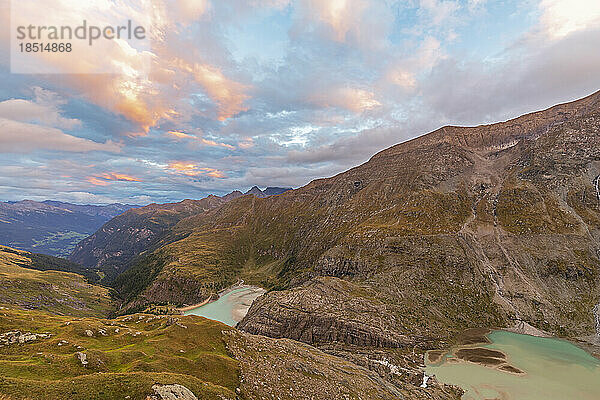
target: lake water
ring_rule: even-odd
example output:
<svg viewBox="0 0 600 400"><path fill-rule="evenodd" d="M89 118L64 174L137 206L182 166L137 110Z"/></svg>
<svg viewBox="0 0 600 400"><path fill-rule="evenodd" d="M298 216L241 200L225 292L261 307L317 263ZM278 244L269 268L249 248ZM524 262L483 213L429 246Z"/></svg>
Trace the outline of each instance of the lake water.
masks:
<svg viewBox="0 0 600 400"><path fill-rule="evenodd" d="M581 349L567 341L551 338L542 338L501 331L495 331L488 335L492 344L464 346L453 349L435 364L427 362L426 375L435 375L440 382L459 386L465 390L464 400L487 400L491 399L510 400L600 400L600 361ZM472 348L481 347L500 351L506 354L508 363L526 373L524 374L514 374L494 368L460 360L453 355L459 348Z"/></svg>
<svg viewBox="0 0 600 400"><path fill-rule="evenodd" d="M265 289L249 286L243 286L228 291L221 295L218 300L212 302L202 306L184 312L185 315L196 315L219 321L231 326L235 326L246 314L252 303L256 298L265 293Z"/></svg>

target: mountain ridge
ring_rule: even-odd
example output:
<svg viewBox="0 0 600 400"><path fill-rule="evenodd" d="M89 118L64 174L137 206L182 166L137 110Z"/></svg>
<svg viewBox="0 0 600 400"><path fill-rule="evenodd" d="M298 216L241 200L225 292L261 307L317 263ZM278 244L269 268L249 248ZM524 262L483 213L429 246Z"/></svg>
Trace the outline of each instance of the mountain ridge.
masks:
<svg viewBox="0 0 600 400"><path fill-rule="evenodd" d="M391 153L396 149L408 150L420 146L438 144L444 142L450 142L468 147L486 149L477 139L494 151L495 147L523 139L529 139L540 133L551 125L563 122L570 118L584 115L597 109L600 99L600 90L583 98L563 103L544 109L528 113L518 117L495 123L472 126L463 126L447 125L413 139L394 145L377 153L372 157L376 157L383 153ZM495 142L490 132L500 127L506 130L499 143Z"/></svg>
<svg viewBox="0 0 600 400"><path fill-rule="evenodd" d="M255 186L245 193L237 190L223 196L210 195L200 200L185 199L179 202L162 204L153 203L146 206L130 210L109 221L96 232L78 243L69 258L74 261L90 267L103 269L108 276L107 283L128 268L119 268L120 265L126 265L134 260L137 255L150 249L163 239L162 235L181 220L197 214L201 214L230 201L246 195L262 198L281 194L291 189L287 188L267 187L264 191ZM128 243L129 251L120 250L123 243ZM112 234L119 235L118 239L111 239ZM111 266L117 267L113 272Z"/></svg>

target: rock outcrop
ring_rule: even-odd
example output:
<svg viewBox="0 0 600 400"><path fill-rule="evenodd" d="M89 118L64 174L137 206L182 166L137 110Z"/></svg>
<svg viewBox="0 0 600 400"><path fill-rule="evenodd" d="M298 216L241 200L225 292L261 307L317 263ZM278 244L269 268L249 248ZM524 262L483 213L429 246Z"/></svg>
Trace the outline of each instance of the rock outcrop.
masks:
<svg viewBox="0 0 600 400"><path fill-rule="evenodd" d="M33 333L29 332L23 333L19 331L11 331L0 334L0 347L8 346L16 344L24 344L36 341L42 339L47 339L52 335L49 333Z"/></svg>
<svg viewBox="0 0 600 400"><path fill-rule="evenodd" d="M77 359L78 359L82 366L85 366L89 364L89 361L87 360L87 356L85 353L81 352L76 352L75 354Z"/></svg>
<svg viewBox="0 0 600 400"><path fill-rule="evenodd" d="M229 330L225 335L226 346L240 363L240 387L237 392L241 394L242 398L259 399L303 400L316 399L365 399L458 400L462 394L461 390L431 382L427 389L419 387L422 381L422 371L416 381L412 383L405 380L384 379L385 375L352 362L329 354L310 346L286 339L276 340ZM379 365L386 369L390 367Z"/></svg>
<svg viewBox="0 0 600 400"><path fill-rule="evenodd" d="M257 299L251 307L246 317L238 324L238 328L251 333L277 338L288 338L311 344L319 344L337 342L358 346L391 347L403 347L414 343L415 338L407 338L401 331L402 324L396 321L394 314L382 303L372 297L362 288L344 280L331 277L324 277L313 280L302 286L285 292L275 292Z"/></svg>
<svg viewBox="0 0 600 400"><path fill-rule="evenodd" d="M147 397L147 400L198 400L194 393L184 386L179 384L165 385L156 384L152 386L152 388L155 394Z"/></svg>

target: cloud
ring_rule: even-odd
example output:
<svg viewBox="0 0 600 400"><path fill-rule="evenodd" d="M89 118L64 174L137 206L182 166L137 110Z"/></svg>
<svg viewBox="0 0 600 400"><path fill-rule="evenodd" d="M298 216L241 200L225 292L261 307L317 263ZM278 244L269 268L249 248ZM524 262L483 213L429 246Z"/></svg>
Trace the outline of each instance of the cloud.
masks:
<svg viewBox="0 0 600 400"><path fill-rule="evenodd" d="M541 19L542 28L547 35L554 39L562 38L571 33L591 28L600 26L600 2L595 0L542 0L539 5L542 14Z"/></svg>
<svg viewBox="0 0 600 400"><path fill-rule="evenodd" d="M132 182L141 182L141 180L125 174L119 173L105 173L101 175L101 178L107 180L121 181Z"/></svg>
<svg viewBox="0 0 600 400"><path fill-rule="evenodd" d="M187 134L183 132L177 131L170 131L166 133L168 134L179 139L196 139L198 138L194 135Z"/></svg>
<svg viewBox="0 0 600 400"><path fill-rule="evenodd" d="M385 77L386 81L407 90L414 90L417 86L418 76L430 71L430 69L446 56L442 49L440 41L431 36L426 36L416 51L408 57L404 57L397 60L389 67Z"/></svg>
<svg viewBox="0 0 600 400"><path fill-rule="evenodd" d="M238 143L238 147L239 147L242 149L248 149L253 147L254 146L254 142L252 138L245 138L245 139Z"/></svg>
<svg viewBox="0 0 600 400"><path fill-rule="evenodd" d="M220 147L226 148L232 150L236 147L225 143L217 142L213 140L203 138L195 135L189 134L179 131L168 131L167 134L178 139L185 139L194 140L207 146Z"/></svg>
<svg viewBox="0 0 600 400"><path fill-rule="evenodd" d="M479 61L475 60L467 62L450 58L439 63L422 86L422 94L427 107L437 111L447 122L476 124L481 122L505 119L571 99L582 97L600 89L600 54L597 50L600 46L600 28L578 32L574 32L560 40L548 41L542 36L534 36L509 49L500 56L498 61Z"/></svg>
<svg viewBox="0 0 600 400"><path fill-rule="evenodd" d="M382 149L447 124L473 124L496 121L586 95L600 88L600 45L595 1L583 13L576 0L572 9L564 9L566 2L544 1L498 4L480 0L413 0L406 2L371 0L203 0L111 1L103 13L93 8L108 0L91 0L80 6L73 0L57 0L54 10L36 8L32 13L76 19L89 14L96 21L114 21L130 16L146 25L153 44L149 49L118 41L91 56L95 63L113 63L119 74L35 76L7 74L8 65L0 66L0 122L11 128L0 132L0 197L14 199L26 195L86 201L168 201L202 197L257 185L300 186L317 177L333 175L364 161ZM121 171L134 180L123 179L114 171ZM84 66L83 60L73 60L77 67ZM54 66L68 67L64 60Z"/></svg>
<svg viewBox="0 0 600 400"><path fill-rule="evenodd" d="M34 85L31 90L33 96L32 100L14 98L0 102L0 153L24 153L37 150L48 150L85 153L92 151L100 151L116 153L121 151L121 145L109 140L104 143L97 142L65 133L63 129L70 130L81 127L81 121L77 119L67 118L61 115L62 107L66 105L66 101L52 91Z"/></svg>
<svg viewBox="0 0 600 400"><path fill-rule="evenodd" d="M111 184L111 182L110 182L96 178L97 177L89 177L88 176L87 181L93 185L100 186L107 186Z"/></svg>
<svg viewBox="0 0 600 400"><path fill-rule="evenodd" d="M109 140L104 143L99 143L86 139L69 135L58 129L23 122L0 118L0 152L5 153L25 153L37 150L49 150L69 152L84 152L99 151L117 153L121 152L121 145Z"/></svg>
<svg viewBox="0 0 600 400"><path fill-rule="evenodd" d="M357 24L360 15L364 12L368 5L368 3L364 1L340 0L308 0L306 3L312 17L330 27L333 39L339 41L345 41L348 34L360 28L360 24Z"/></svg>
<svg viewBox="0 0 600 400"><path fill-rule="evenodd" d="M220 143L213 140L206 139L202 138L199 139L201 143L207 146L222 147L229 149L234 149L235 147L231 145L224 143Z"/></svg>
<svg viewBox="0 0 600 400"><path fill-rule="evenodd" d="M132 176L126 174L110 172L111 173L103 173L99 175L87 177L86 180L93 185L100 186L106 186L110 185L113 181L132 182L141 182L141 179L136 178Z"/></svg>
<svg viewBox="0 0 600 400"><path fill-rule="evenodd" d="M246 93L247 86L226 78L222 72L216 67L204 64L197 64L189 65L182 60L178 60L183 70L192 73L195 79L206 91L211 98L217 102L218 106L218 120L222 121L232 117L243 111L247 111L249 109L244 106L244 102L250 98Z"/></svg>
<svg viewBox="0 0 600 400"><path fill-rule="evenodd" d="M467 2L467 6L470 11L473 12L474 12L483 8L487 2L487 0L468 0Z"/></svg>
<svg viewBox="0 0 600 400"><path fill-rule="evenodd" d="M313 95L312 101L320 107L339 107L356 113L360 113L381 106L381 104L375 97L375 93L364 89L359 88L343 87L329 90Z"/></svg>
<svg viewBox="0 0 600 400"><path fill-rule="evenodd" d="M448 19L453 18L460 8L460 4L456 1L448 0L420 0L421 9L428 13L431 18L431 23L434 25L440 25Z"/></svg>
<svg viewBox="0 0 600 400"><path fill-rule="evenodd" d="M169 3L171 13L173 14L173 19L179 23L188 24L194 22L207 13L210 7L210 4L208 0L176 0Z"/></svg>
<svg viewBox="0 0 600 400"><path fill-rule="evenodd" d="M217 178L222 179L227 177L223 172L213 168L202 167L195 163L191 162L177 161L169 164L168 168L172 170L176 173L191 177L197 177L195 176L205 175L213 178Z"/></svg>
<svg viewBox="0 0 600 400"><path fill-rule="evenodd" d="M136 130L122 133L129 136L145 136L150 129L165 121L188 120L194 116L200 114L223 121L249 109L243 103L250 97L245 93L249 87L227 76L221 65L205 61L224 51L206 41L207 52L180 25L189 25L208 15L212 7L208 0L170 0L131 2L124 0L116 0L108 8L105 0L93 0L82 6L76 0L61 0L56 2L51 10L40 10L35 0L27 0L19 4L19 12L15 12L13 24L27 25L33 21L51 21L56 24L74 26L84 20L99 26L113 26L125 20L131 20L147 29L148 42L139 43L125 40L103 40L96 43L87 50L82 47L77 57L66 54L30 54L36 62L27 64L39 68L44 68L56 72L71 72L75 74L55 79L48 77L62 87L67 86L80 92L89 101L123 116L137 125ZM204 110L191 104L192 97L202 90L215 105L216 111Z"/></svg>
<svg viewBox="0 0 600 400"><path fill-rule="evenodd" d="M64 105L65 101L59 98L56 93L35 86L32 90L36 96L33 100L17 99L11 99L0 102L0 118L9 119L15 121L34 123L50 127L62 129L72 129L81 125L81 122L77 119L66 118L60 115L60 106Z"/></svg>
<svg viewBox="0 0 600 400"><path fill-rule="evenodd" d="M299 19L294 28L294 35L305 35L313 32L322 37L333 41L357 46L365 50L385 47L388 42L387 37L392 27L394 16L392 9L385 2L366 0L300 0L296 4Z"/></svg>

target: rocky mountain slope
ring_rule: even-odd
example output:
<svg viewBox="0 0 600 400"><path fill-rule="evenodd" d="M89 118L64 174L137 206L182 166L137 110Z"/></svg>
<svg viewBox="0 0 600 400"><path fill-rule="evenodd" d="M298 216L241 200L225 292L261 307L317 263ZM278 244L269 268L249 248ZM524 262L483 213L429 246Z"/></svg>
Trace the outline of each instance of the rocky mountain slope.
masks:
<svg viewBox="0 0 600 400"><path fill-rule="evenodd" d="M335 177L311 183L294 200L307 196L320 205L325 223L316 222L296 256L294 271L281 270L285 287L303 285L268 295L254 305L240 327L251 332L312 342L328 341L332 331L349 343L357 341L378 345L423 342L422 336L444 337L467 327L527 325L556 334L568 336L593 336L597 331L596 316L600 293L600 198L597 185L600 172L600 94L500 124L470 128L448 127L376 154L368 163ZM358 319L336 310L350 310L358 300L366 311ZM350 291L337 289L342 279L359 287ZM326 281L318 276L334 276ZM397 340L389 344L390 335Z"/></svg>
<svg viewBox="0 0 600 400"><path fill-rule="evenodd" d="M79 243L69 258L75 262L102 270L106 276L105 281L109 282L126 269L128 264L138 255L158 245L164 233L168 232L177 222L186 217L207 211L220 205L232 198L240 196L241 192L235 192L226 198L211 196L201 200L185 200L179 203L161 204L151 204L147 206L130 210L109 221L96 232Z"/></svg>
<svg viewBox="0 0 600 400"><path fill-rule="evenodd" d="M331 178L317 180L302 188L264 199L245 196L175 222L155 250L141 257L117 288L134 308L150 303L200 302L219 289L241 279L275 290L256 303L239 327L251 332L315 343L336 340L380 347L444 340L465 327L527 325L561 335L592 335L596 331L594 308L600 301L599 268L600 202L598 186L600 171L600 93L587 98L498 124L468 128L448 127L383 151L364 164ZM153 276L132 292L130 283L151 270Z"/></svg>
<svg viewBox="0 0 600 400"><path fill-rule="evenodd" d="M93 233L106 222L112 218L135 206L118 204L113 204L104 206L86 205L79 205L54 201L37 202L28 200L16 202L0 202L0 244L24 250L58 256L68 256L78 242Z"/></svg>
<svg viewBox="0 0 600 400"><path fill-rule="evenodd" d="M108 315L112 310L112 304L107 288L96 286L87 282L83 276L70 272L57 271L56 269L73 269L78 271L84 267L75 266L67 261L0 246L0 306L30 310L44 310L55 314L79 316L94 316L99 317Z"/></svg>

